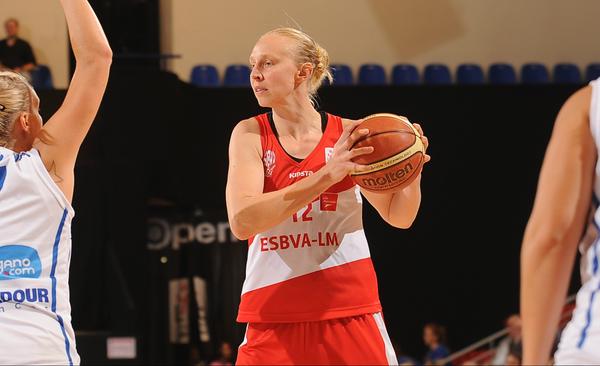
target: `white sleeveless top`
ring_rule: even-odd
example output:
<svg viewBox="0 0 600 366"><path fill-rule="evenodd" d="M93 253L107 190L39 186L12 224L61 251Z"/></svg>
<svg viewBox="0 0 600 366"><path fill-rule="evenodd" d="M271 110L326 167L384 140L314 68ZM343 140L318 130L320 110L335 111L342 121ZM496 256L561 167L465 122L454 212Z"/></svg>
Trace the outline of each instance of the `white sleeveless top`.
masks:
<svg viewBox="0 0 600 366"><path fill-rule="evenodd" d="M581 266L580 270L582 282L582 286L577 295L576 307L571 320L563 332L556 356L557 363L587 363L591 360L596 364L600 363L600 271L599 267L600 249L600 158L596 164L589 218L587 228L579 246L579 250L581 254ZM591 132L600 157L600 79L591 82L592 92L589 123Z"/></svg>
<svg viewBox="0 0 600 366"><path fill-rule="evenodd" d="M0 364L79 364L79 357L75 348L75 338L71 323L68 280L71 250L71 222L74 212L68 201L53 181L45 168L37 150L19 153L0 147L0 335Z"/></svg>

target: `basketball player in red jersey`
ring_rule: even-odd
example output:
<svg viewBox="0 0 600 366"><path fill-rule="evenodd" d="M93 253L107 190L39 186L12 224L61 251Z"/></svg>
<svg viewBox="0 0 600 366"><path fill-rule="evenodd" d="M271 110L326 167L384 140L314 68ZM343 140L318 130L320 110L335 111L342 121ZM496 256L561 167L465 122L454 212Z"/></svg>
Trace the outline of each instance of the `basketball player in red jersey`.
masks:
<svg viewBox="0 0 600 366"><path fill-rule="evenodd" d="M249 251L238 321L248 323L245 339L239 349L237 364L396 364L396 359L382 318L376 278L362 224L362 195L348 174L353 171L363 171L367 167L352 163L351 158L373 152L373 147L350 149L354 142L369 131L354 129L360 123L314 110L313 98L323 79L331 77L327 52L302 31L281 27L267 33L258 40L250 56L252 86L259 105L272 108L272 112L242 121L233 129L230 145L230 161L226 194L229 219L233 233L239 238L249 240ZM362 193L388 223L398 228L408 228L416 217L420 203L420 176L401 192L385 194ZM426 147L428 139L421 137Z"/></svg>

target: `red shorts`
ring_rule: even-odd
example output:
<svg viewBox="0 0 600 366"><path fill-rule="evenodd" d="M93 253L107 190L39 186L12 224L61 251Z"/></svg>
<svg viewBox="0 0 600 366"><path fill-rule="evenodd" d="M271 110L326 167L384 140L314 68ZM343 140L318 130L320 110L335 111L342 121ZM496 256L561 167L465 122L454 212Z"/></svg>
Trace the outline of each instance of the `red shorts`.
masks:
<svg viewBox="0 0 600 366"><path fill-rule="evenodd" d="M312 322L292 323L248 323L245 339L239 348L236 364L241 365L273 365L296 364L326 365L337 364L386 365L397 365L397 360L384 324L381 313L375 313L343 318Z"/></svg>

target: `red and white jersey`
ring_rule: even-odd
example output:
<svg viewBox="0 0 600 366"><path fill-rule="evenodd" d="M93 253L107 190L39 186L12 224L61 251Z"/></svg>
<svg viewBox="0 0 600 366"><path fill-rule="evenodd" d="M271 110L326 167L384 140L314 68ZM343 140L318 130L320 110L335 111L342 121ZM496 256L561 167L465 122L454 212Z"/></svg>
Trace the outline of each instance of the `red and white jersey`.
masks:
<svg viewBox="0 0 600 366"><path fill-rule="evenodd" d="M306 206L280 224L250 239L245 281L243 287L238 317L239 322L301 322L331 319L381 311L377 286L377 281L362 223L362 200L359 189L348 176L327 190ZM324 166L343 130L341 118L323 113L326 124L321 140L312 152L302 161L297 161L287 154L280 144L273 128L271 113L255 117L260 125L264 172L264 193L280 190L314 173Z"/></svg>

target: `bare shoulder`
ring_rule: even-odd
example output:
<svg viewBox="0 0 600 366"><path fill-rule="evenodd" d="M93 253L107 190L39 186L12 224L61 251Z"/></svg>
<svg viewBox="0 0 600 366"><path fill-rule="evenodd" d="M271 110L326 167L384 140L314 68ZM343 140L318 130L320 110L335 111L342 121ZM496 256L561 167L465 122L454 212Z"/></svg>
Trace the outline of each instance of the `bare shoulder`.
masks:
<svg viewBox="0 0 600 366"><path fill-rule="evenodd" d="M240 134L250 133L253 134L260 134L260 127L256 118L252 117L240 121L237 124L234 128L233 133Z"/></svg>
<svg viewBox="0 0 600 366"><path fill-rule="evenodd" d="M256 118L249 118L240 121L234 128L231 135L230 146L230 150L234 149L241 152L255 151L259 153L261 149L260 147L261 143L260 138L260 127Z"/></svg>
<svg viewBox="0 0 600 366"><path fill-rule="evenodd" d="M574 104L583 109L589 111L590 104L591 100L592 91L592 87L589 85L580 89L571 95L565 104Z"/></svg>
<svg viewBox="0 0 600 366"><path fill-rule="evenodd" d="M257 120L254 118L249 118L239 121L233 130L231 137L232 141L242 139L246 142L253 140L260 140L260 127Z"/></svg>
<svg viewBox="0 0 600 366"><path fill-rule="evenodd" d="M575 109L584 112L589 113L591 100L592 96L592 88L589 84L588 86L582 88L577 91L570 96L564 104L562 109Z"/></svg>
<svg viewBox="0 0 600 366"><path fill-rule="evenodd" d="M592 86L587 86L580 89L571 95L563 105L557 118L557 127L561 127L561 125L569 125L574 127L573 121L576 121L582 124L587 124L589 119L592 94Z"/></svg>

